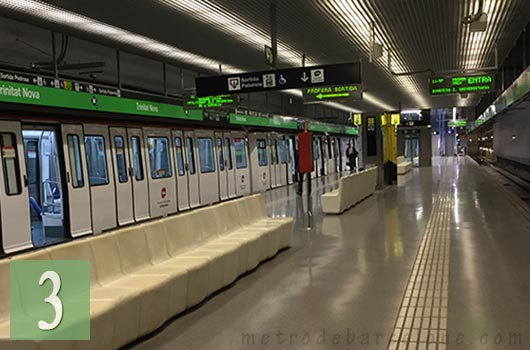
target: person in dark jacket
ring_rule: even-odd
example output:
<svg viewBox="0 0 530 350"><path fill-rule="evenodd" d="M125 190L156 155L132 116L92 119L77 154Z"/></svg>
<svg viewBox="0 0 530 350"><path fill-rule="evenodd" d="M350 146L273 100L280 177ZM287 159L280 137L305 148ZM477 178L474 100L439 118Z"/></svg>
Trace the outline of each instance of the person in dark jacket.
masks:
<svg viewBox="0 0 530 350"><path fill-rule="evenodd" d="M356 161L358 154L357 150L356 150L354 145L352 143L348 143L348 146L346 150L346 156L348 160L348 166L350 167L350 171L353 172L355 170L356 166Z"/></svg>

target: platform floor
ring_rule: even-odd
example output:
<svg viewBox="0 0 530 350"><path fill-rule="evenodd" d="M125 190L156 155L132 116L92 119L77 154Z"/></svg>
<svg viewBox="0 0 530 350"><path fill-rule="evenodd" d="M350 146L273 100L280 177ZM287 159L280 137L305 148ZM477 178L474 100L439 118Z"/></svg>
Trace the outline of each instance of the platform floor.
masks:
<svg viewBox="0 0 530 350"><path fill-rule="evenodd" d="M530 349L530 214L521 207L522 202L497 183L469 158L438 158L432 168L416 169L399 179L398 186L388 187L339 216L323 216L318 195L337 186L337 176L315 180L313 200L313 229L306 229L306 198L296 197L295 188L281 188L266 193L269 215L296 217L294 245L192 310L167 323L162 330L127 348L136 350L328 349L463 349Z"/></svg>

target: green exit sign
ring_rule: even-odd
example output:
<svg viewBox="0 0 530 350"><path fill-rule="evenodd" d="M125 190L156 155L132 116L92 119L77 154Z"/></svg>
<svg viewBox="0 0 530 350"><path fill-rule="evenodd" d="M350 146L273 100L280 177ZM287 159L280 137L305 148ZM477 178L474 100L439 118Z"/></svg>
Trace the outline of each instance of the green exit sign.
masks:
<svg viewBox="0 0 530 350"><path fill-rule="evenodd" d="M184 109L197 109L220 108L224 108L233 107L236 105L236 101L233 95L218 95L212 96L198 97L195 95L184 95L183 101L183 105Z"/></svg>
<svg viewBox="0 0 530 350"><path fill-rule="evenodd" d="M448 126L451 127L466 127L467 125L467 120L465 119L459 119L457 120L453 120L448 122Z"/></svg>
<svg viewBox="0 0 530 350"><path fill-rule="evenodd" d="M462 75L447 77L436 77L430 79L430 95L439 95L463 93L488 92L494 90L494 78L492 74L483 74L481 75Z"/></svg>

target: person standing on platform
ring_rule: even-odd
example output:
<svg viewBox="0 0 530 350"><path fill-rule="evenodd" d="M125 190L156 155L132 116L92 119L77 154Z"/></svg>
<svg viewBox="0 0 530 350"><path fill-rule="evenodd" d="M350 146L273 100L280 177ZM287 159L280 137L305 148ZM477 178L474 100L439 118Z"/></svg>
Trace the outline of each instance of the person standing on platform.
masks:
<svg viewBox="0 0 530 350"><path fill-rule="evenodd" d="M356 166L356 161L358 154L357 150L356 150L354 145L352 143L348 143L347 145L346 154L348 160L348 164L350 168L351 173L352 172L355 170Z"/></svg>

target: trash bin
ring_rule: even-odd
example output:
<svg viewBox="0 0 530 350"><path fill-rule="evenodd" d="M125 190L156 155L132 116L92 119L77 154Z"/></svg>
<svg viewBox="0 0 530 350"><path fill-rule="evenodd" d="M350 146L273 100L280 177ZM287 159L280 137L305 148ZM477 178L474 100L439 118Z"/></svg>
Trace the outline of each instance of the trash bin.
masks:
<svg viewBox="0 0 530 350"><path fill-rule="evenodd" d="M387 161L384 165L384 184L387 185L393 185L397 184L397 164L396 164L391 161Z"/></svg>

